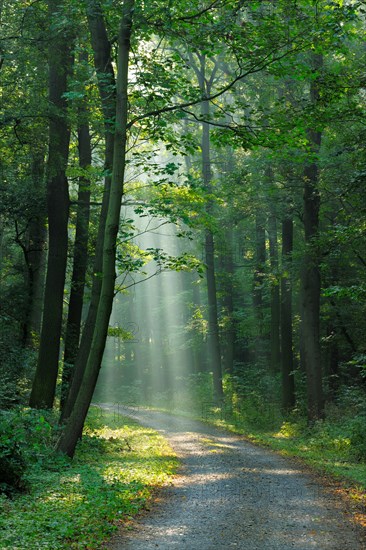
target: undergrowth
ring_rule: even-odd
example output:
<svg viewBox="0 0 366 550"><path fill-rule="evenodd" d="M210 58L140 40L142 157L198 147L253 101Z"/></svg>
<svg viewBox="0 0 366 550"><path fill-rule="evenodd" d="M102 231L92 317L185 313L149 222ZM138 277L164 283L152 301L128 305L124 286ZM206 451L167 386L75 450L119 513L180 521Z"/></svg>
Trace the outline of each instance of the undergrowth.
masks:
<svg viewBox="0 0 366 550"><path fill-rule="evenodd" d="M352 420L348 419L342 422L335 424L329 421L320 421L309 429L303 419L284 420L277 430L256 429L253 425L249 427L245 423L231 422L230 420L212 416L209 420L214 424L244 435L252 441L267 446L288 456L299 457L322 473L327 473L349 481L356 485L362 490L366 491L366 462L360 455L358 446L352 444Z"/></svg>
<svg viewBox="0 0 366 550"><path fill-rule="evenodd" d="M102 542L115 530L120 522L132 517L145 506L154 489L167 481L176 468L177 460L164 439L154 431L138 425L131 420L100 409L92 409L89 414L83 438L79 444L73 461L54 453L51 442L57 434L52 425L52 420L39 413L23 411L16 413L24 420L18 424L30 433L27 444L17 450L26 464L23 474L22 493L0 494L0 549L25 550L97 549L101 547ZM31 415L30 427L24 427L26 415ZM37 426L41 436L37 438L34 434Z"/></svg>

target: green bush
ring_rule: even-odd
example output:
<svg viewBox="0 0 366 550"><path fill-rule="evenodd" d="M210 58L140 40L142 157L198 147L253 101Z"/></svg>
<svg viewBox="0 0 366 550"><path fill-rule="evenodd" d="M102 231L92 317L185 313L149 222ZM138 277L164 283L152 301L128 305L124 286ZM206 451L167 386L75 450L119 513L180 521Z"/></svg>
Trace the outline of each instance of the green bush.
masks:
<svg viewBox="0 0 366 550"><path fill-rule="evenodd" d="M0 411L0 493L9 494L14 491L24 490L27 486L27 478L28 466L38 465L43 468L53 469L55 462L54 443L57 432L56 424L48 411L37 411L30 409L13 408L15 409Z"/></svg>
<svg viewBox="0 0 366 550"><path fill-rule="evenodd" d="M360 414L352 419L349 424L350 428L350 438L352 454L356 457L355 458L361 461L366 461L366 414Z"/></svg>
<svg viewBox="0 0 366 550"><path fill-rule="evenodd" d="M19 490L24 488L24 482L23 478L26 467L25 457L23 453L23 438L24 434L22 429L20 429L15 420L15 415L7 411L0 411L0 493L4 493L8 494L15 490Z"/></svg>
<svg viewBox="0 0 366 550"><path fill-rule="evenodd" d="M4 319L0 319L0 409L6 409L23 404L27 401L36 361L36 353L32 350L23 348L18 341L15 331L4 322Z"/></svg>

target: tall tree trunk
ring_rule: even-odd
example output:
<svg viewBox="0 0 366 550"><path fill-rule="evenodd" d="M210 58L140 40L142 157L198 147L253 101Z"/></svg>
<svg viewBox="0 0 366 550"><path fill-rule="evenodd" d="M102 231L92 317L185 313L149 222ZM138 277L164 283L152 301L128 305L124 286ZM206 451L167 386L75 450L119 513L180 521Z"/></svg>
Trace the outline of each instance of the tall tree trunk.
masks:
<svg viewBox="0 0 366 550"><path fill-rule="evenodd" d="M208 311L208 341L211 367L213 374L213 378L215 398L219 400L223 397L222 377L221 366L221 358L219 334L217 306L215 269L214 260L214 240L212 232L207 229L205 237L206 280L207 281Z"/></svg>
<svg viewBox="0 0 366 550"><path fill-rule="evenodd" d="M218 322L217 299L215 267L215 245L213 233L211 229L207 229L205 235L205 253L208 306L208 340L211 368L213 373L214 395L216 400L220 400L223 396L222 375L220 343ZM202 122L202 139L201 143L202 151L202 170L204 186L208 193L212 193L212 173L210 143L210 129L208 123ZM205 120L209 117L209 105L208 101L203 101L201 105L201 113ZM201 89L208 93L204 86L205 76L204 78L205 60L202 55L201 78ZM209 215L212 215L213 204L209 198L206 209Z"/></svg>
<svg viewBox="0 0 366 550"><path fill-rule="evenodd" d="M198 373L207 372L207 355L205 351L206 344L201 330L195 330L192 337L194 350L194 370L196 374ZM196 275L192 273L191 278L192 303L195 310L201 308L201 296L200 287L197 283Z"/></svg>
<svg viewBox="0 0 366 550"><path fill-rule="evenodd" d="M103 199L99 222L93 272L94 272L90 302L87 317L83 331L80 344L73 371L72 383L65 403L61 413L61 422L65 421L70 415L76 400L82 381L87 360L89 356L100 296L102 283L101 279L103 246L111 183L111 175L113 163L114 139L114 121L116 110L116 93L114 72L111 57L111 45L108 38L102 11L99 1L93 0L88 0L87 5L88 22L94 57L94 64L96 70L104 120L105 142L105 161L104 166L105 174Z"/></svg>
<svg viewBox="0 0 366 550"><path fill-rule="evenodd" d="M224 371L233 375L234 355L235 329L234 328L234 307L233 284L234 271L233 250L233 230L230 226L225 233L225 253L223 258L224 278L223 286L224 294L223 303L225 310L225 315L227 318L227 326L224 334L223 357L223 363Z"/></svg>
<svg viewBox="0 0 366 550"><path fill-rule="evenodd" d="M234 316L234 254L235 244L234 221L230 219L226 222L227 226L224 235L224 252L221 256L222 260L223 279L222 283L223 291L223 303L226 321L225 323L226 327L222 337L223 349L222 354L223 368L224 372L232 375L234 370L235 323ZM224 168L222 176L223 180L235 171L234 151L229 145L224 151ZM228 198L228 212L235 212L234 197L231 193ZM230 124L230 117L226 116L226 123Z"/></svg>
<svg viewBox="0 0 366 550"><path fill-rule="evenodd" d="M204 372L207 372L207 353L205 352L206 344L204 337L201 331L194 331L194 336L192 336L193 369L193 373L196 374ZM198 308L201 308L201 300L200 287L197 283L197 279L195 274L191 272L190 282L190 286L192 293L192 304ZM185 156L185 161L187 173L189 173L192 168L192 159L189 155ZM186 120L186 130L188 132L188 125Z"/></svg>
<svg viewBox="0 0 366 550"><path fill-rule="evenodd" d="M306 247L302 273L302 309L303 313L302 324L303 348L303 359L306 372L307 384L307 398L308 420L312 422L324 416L324 404L322 384L320 338L320 300L321 284L317 241L319 230L319 211L320 207L319 178L319 169L314 157L319 151L321 143L321 131L309 129L308 138L311 148L312 160L305 167L303 177L304 191L303 196L305 243ZM311 103L315 106L319 98L318 77L311 82ZM313 70L319 72L322 66L322 56L318 54L312 54Z"/></svg>
<svg viewBox="0 0 366 550"><path fill-rule="evenodd" d="M104 240L101 296L99 301L96 322L91 347L82 382L73 410L58 444L58 449L71 457L74 455L77 440L80 437L96 384L107 337L109 321L114 297L116 245L120 216L126 158L128 107L128 69L134 0L126 0L122 9L122 16L118 38L116 117L113 170L110 196Z"/></svg>
<svg viewBox="0 0 366 550"><path fill-rule="evenodd" d="M25 318L25 324L23 338L24 345L28 347L34 347L35 343L39 338L41 330L43 303L44 282L46 257L45 253L47 238L46 223L46 213L44 209L40 208L39 213L29 222L29 233L27 246L24 253L27 270L28 297ZM43 187L44 181L44 154L38 152L33 156L32 167L32 174L33 184L36 194Z"/></svg>
<svg viewBox="0 0 366 550"><path fill-rule="evenodd" d="M255 226L255 270L253 284L253 299L254 313L257 325L256 329L255 352L257 361L263 361L266 354L264 336L264 314L263 291L265 273L266 251L265 218L264 214L262 210L257 209L256 213Z"/></svg>
<svg viewBox="0 0 366 550"><path fill-rule="evenodd" d="M78 200L75 239L73 257L73 269L65 339L64 362L62 377L61 402L61 408L65 403L73 372L73 368L78 351L81 327L85 283L88 260L88 248L90 205L90 180L84 174L79 180ZM91 165L92 159L91 138L89 128L87 108L84 99L79 109L78 137L79 165L82 170L86 170ZM81 62L88 60L88 55L84 54L79 57Z"/></svg>
<svg viewBox="0 0 366 550"><path fill-rule="evenodd" d="M278 279L278 247L277 224L276 213L273 205L270 205L270 211L268 223L269 249L270 262L272 275L271 288L271 317L270 340L270 367L272 373L278 373L280 370L280 287Z"/></svg>
<svg viewBox="0 0 366 550"><path fill-rule="evenodd" d="M281 290L281 360L282 386L282 407L284 411L290 411L295 405L295 396L293 347L292 320L292 261L293 239L293 222L291 217L286 217L282 222L282 267Z"/></svg>
<svg viewBox="0 0 366 550"><path fill-rule="evenodd" d="M71 43L70 34L67 29L61 28L50 41L49 54L49 91L50 111L49 148L47 172L47 202L49 237L49 243L43 317L38 363L30 397L30 406L37 408L52 408L54 399L57 379L63 308L63 298L67 258L68 234L68 217L69 203L68 184L66 176L70 135L70 130L67 119L67 102L64 94L67 90L67 76L71 70L72 60L70 52ZM48 5L50 22L60 15L64 8L63 2L54 0L49 0Z"/></svg>

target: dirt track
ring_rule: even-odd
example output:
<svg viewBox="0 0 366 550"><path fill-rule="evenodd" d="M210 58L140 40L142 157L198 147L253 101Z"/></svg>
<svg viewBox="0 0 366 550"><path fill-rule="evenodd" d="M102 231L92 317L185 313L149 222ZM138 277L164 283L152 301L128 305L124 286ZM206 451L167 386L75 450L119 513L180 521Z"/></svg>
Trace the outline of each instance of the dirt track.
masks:
<svg viewBox="0 0 366 550"><path fill-rule="evenodd" d="M156 503L151 511L138 518L129 531L125 529L118 534L107 548L111 550L168 550L172 549L201 550L227 549L264 550L312 550L361 550L365 548L360 541L359 534L351 524L338 502L323 490L314 478L293 463L272 452L253 445L236 436L203 423L162 413L143 410L124 412L145 425L160 431L168 440L182 461L182 468L173 485L164 489L161 501Z"/></svg>

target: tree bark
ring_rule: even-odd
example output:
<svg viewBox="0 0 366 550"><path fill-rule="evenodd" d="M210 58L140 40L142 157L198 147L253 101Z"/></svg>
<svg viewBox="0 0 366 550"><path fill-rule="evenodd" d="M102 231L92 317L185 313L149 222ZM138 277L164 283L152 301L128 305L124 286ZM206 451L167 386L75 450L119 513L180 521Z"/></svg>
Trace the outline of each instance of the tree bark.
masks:
<svg viewBox="0 0 366 550"><path fill-rule="evenodd" d="M282 407L284 411L290 411L295 405L295 394L293 348L292 317L292 261L293 239L293 221L291 217L286 217L282 222L282 267L281 290L281 360L282 386Z"/></svg>
<svg viewBox="0 0 366 550"><path fill-rule="evenodd" d="M303 348L303 360L306 372L307 384L307 398L308 420L312 422L324 416L324 403L322 383L320 339L320 301L321 283L319 261L319 254L317 248L317 241L319 230L319 211L320 207L319 178L319 169L315 157L320 148L322 135L318 130L308 129L308 138L311 149L312 161L305 166L303 177L303 190L304 220L305 242L306 247L302 273L302 309L303 313L302 324ZM314 107L319 99L319 82L317 76L311 83L310 91L311 101ZM318 54L312 54L312 59L314 71L319 71L322 66L322 56Z"/></svg>
<svg viewBox="0 0 366 550"><path fill-rule="evenodd" d="M101 290L102 282L101 278L103 245L110 192L114 145L114 123L116 108L116 94L115 79L111 56L111 45L108 38L102 11L100 4L97 0L88 0L87 7L88 22L94 57L94 63L98 80L98 85L104 119L105 143L105 159L104 168L105 174L103 199L99 222L96 249L94 262L91 298L86 321L82 334L80 345L74 366L72 382L67 399L62 409L60 421L64 422L70 415L76 400L82 381L91 345Z"/></svg>
<svg viewBox="0 0 366 550"><path fill-rule="evenodd" d="M46 221L46 209L40 208L36 215L29 221L29 231L27 247L23 250L27 269L27 283L28 294L23 337L23 344L28 347L33 348L40 337L42 320L45 267L46 256L45 253L47 238ZM33 156L32 167L32 176L34 189L37 194L44 185L44 172L45 164L44 154L39 152Z"/></svg>
<svg viewBox="0 0 366 550"><path fill-rule="evenodd" d="M270 213L268 222L269 252L272 278L271 283L271 317L270 340L270 367L272 373L278 373L280 370L280 287L278 279L278 245L277 224L276 213L272 204L270 206Z"/></svg>
<svg viewBox="0 0 366 550"><path fill-rule="evenodd" d="M72 66L72 58L70 52L71 44L70 33L62 27L50 41L49 54L49 96L50 108L49 149L47 171L47 202L49 237L49 242L43 318L38 362L30 398L30 406L36 408L52 408L54 399L57 379L63 309L63 298L67 258L68 234L68 217L69 203L68 184L66 176L70 135L70 130L67 119L67 102L64 95L67 90L67 78ZM63 3L55 0L48 0L48 6L50 23L56 18L63 9Z"/></svg>
<svg viewBox="0 0 366 550"><path fill-rule="evenodd" d="M88 260L88 248L90 205L90 180L84 174L79 180L78 200L73 261L73 268L65 340L64 361L62 377L61 400L61 408L64 406L72 378L73 368L77 354L80 336L84 293ZM79 107L78 141L79 159L79 167L84 170L91 166L92 158L91 138L89 129L88 116L85 99ZM81 61L87 61L89 57L81 54Z"/></svg>
<svg viewBox="0 0 366 550"><path fill-rule="evenodd" d="M223 396L220 346L218 320L217 307L215 270L214 259L214 240L212 232L208 230L205 236L205 249L206 271L207 290L208 302L208 341L211 366L213 374L214 392L216 400L220 400Z"/></svg>
<svg viewBox="0 0 366 550"><path fill-rule="evenodd" d="M224 294L223 303L225 310L225 314L227 318L227 325L224 335L223 358L223 363L224 371L230 374L233 374L234 364L234 347L235 337L234 314L234 298L233 294L234 290L233 285L234 270L233 251L233 239L234 239L232 226L225 231L225 243L226 247L223 259L224 277L223 286Z"/></svg>
<svg viewBox="0 0 366 550"><path fill-rule="evenodd" d="M59 450L71 457L74 455L76 444L81 434L96 384L107 337L109 321L114 297L116 245L120 216L126 157L128 110L128 69L134 0L127 0L124 4L118 39L116 118L113 167L111 188L104 240L103 255L102 283L101 294L98 306L96 322L90 351L82 383L73 409L58 445Z"/></svg>
<svg viewBox="0 0 366 550"><path fill-rule="evenodd" d="M265 357L266 353L264 338L264 317L263 290L265 273L266 253L265 217L263 211L257 209L255 223L255 268L253 284L253 299L254 313L257 326L255 344L255 353L257 361L263 361Z"/></svg>
<svg viewBox="0 0 366 550"><path fill-rule="evenodd" d="M234 313L234 276L235 272L234 263L235 237L234 222L230 217L226 222L226 226L224 234L224 249L221 255L222 267L222 281L224 314L226 319L225 322L225 330L222 335L222 362L223 372L233 375L234 369L235 324ZM234 152L231 146L227 146L223 152L223 159L224 167L222 177L224 179L235 171L235 165ZM234 194L230 194L228 198L228 213L235 212ZM230 117L226 116L226 123L230 125Z"/></svg>
<svg viewBox="0 0 366 550"><path fill-rule="evenodd" d="M207 229L205 233L205 252L206 274L208 306L208 341L211 367L213 374L214 396L216 400L222 399L223 395L221 358L220 342L218 320L216 283L215 266L215 245L213 233L211 229ZM210 129L208 123L202 122L202 138L201 142L202 154L202 171L204 186L208 193L212 193L212 173L210 143ZM203 101L201 105L201 113L204 119L209 118L209 102ZM203 55L202 60L200 89L204 90L204 66L205 61ZM212 216L212 200L208 199L206 209L208 214Z"/></svg>

